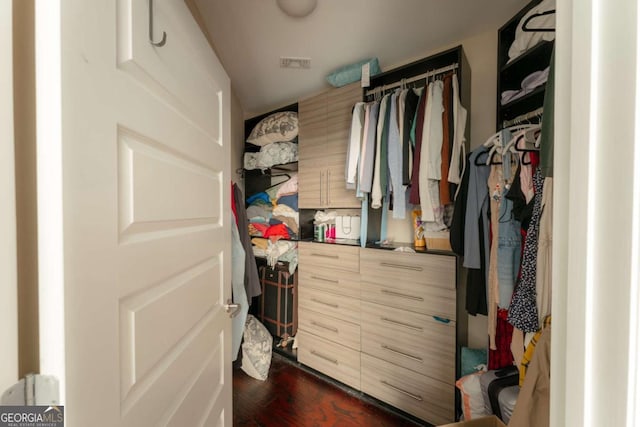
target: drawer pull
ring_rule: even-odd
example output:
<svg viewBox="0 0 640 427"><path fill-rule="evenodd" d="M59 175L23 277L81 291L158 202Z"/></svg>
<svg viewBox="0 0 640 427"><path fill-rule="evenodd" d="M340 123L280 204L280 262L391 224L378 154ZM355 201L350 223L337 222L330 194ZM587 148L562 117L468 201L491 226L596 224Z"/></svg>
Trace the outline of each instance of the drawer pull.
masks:
<svg viewBox="0 0 640 427"><path fill-rule="evenodd" d="M317 253L313 253L311 254L312 256L321 257L335 259L339 259L339 256L337 255L330 255Z"/></svg>
<svg viewBox="0 0 640 427"><path fill-rule="evenodd" d="M317 276L313 276L312 274L311 278L313 279L327 282L332 283L338 284L340 282L337 280L329 279Z"/></svg>
<svg viewBox="0 0 640 427"><path fill-rule="evenodd" d="M437 316L432 316L434 320L435 320L441 323L447 324L451 322L451 320L449 319Z"/></svg>
<svg viewBox="0 0 640 427"><path fill-rule="evenodd" d="M423 331L423 328L412 325L394 320L385 317L381 317L382 321L411 329L417 331Z"/></svg>
<svg viewBox="0 0 640 427"><path fill-rule="evenodd" d="M334 327L327 326L320 323L314 322L316 321L311 321L311 324L318 327L331 331L335 333L338 333L338 329Z"/></svg>
<svg viewBox="0 0 640 427"><path fill-rule="evenodd" d="M381 292L388 295L393 296L404 298L416 301L423 301L425 300L421 297L410 295L405 294L385 289L382 289Z"/></svg>
<svg viewBox="0 0 640 427"><path fill-rule="evenodd" d="M311 301L324 305L334 308L339 308L339 305L337 304L329 303L319 300L315 298L311 298Z"/></svg>
<svg viewBox="0 0 640 427"><path fill-rule="evenodd" d="M421 396L417 395L414 394L395 386L390 384L384 380L380 380L381 383L386 386L393 389L394 390L404 394L410 397L415 400L419 401L423 401L423 399Z"/></svg>
<svg viewBox="0 0 640 427"><path fill-rule="evenodd" d="M423 271L423 267L414 266L399 264L389 263L385 262L381 262L380 265L384 267L387 267L401 269L416 271Z"/></svg>
<svg viewBox="0 0 640 427"><path fill-rule="evenodd" d="M315 356L330 362L336 365L338 365L338 360L336 359L331 358L315 351L316 350L311 350L311 354Z"/></svg>
<svg viewBox="0 0 640 427"><path fill-rule="evenodd" d="M422 358L405 353L399 350L393 348L386 345L381 345L382 348L386 350L390 351L394 353L408 358L422 363L423 359Z"/></svg>

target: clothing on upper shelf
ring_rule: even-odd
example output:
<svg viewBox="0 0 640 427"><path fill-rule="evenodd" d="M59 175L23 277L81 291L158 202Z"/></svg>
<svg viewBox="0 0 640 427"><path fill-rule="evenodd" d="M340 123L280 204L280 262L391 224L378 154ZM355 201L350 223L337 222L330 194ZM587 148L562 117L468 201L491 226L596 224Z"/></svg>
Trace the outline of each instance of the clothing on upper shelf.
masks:
<svg viewBox="0 0 640 427"><path fill-rule="evenodd" d="M244 167L246 170L265 169L278 165L298 161L298 144L290 142L275 142L262 147L258 153L248 152L244 153Z"/></svg>
<svg viewBox="0 0 640 427"><path fill-rule="evenodd" d="M254 194L247 198L247 202L249 205L246 209L246 213L249 221L248 229L250 236L260 236L269 237L273 239L282 238L286 239L297 238L299 231L298 196L297 192L298 184L298 175L294 173L288 180L275 185L265 191Z"/></svg>
<svg viewBox="0 0 640 427"><path fill-rule="evenodd" d="M520 90L507 90L501 93L501 105L504 105L521 98L530 93L540 86L546 84L549 76L549 66L543 70L533 72L523 79Z"/></svg>
<svg viewBox="0 0 640 427"><path fill-rule="evenodd" d="M508 55L510 62L529 49L533 47L542 41L550 41L555 39L555 32L549 32L532 31L528 32L522 29L523 24L527 19L535 14L539 14L548 11L555 10L556 3L555 0L544 0L529 10L520 21L515 33L515 38L509 49ZM529 27L540 28L555 28L555 13L536 17L534 21L529 23Z"/></svg>

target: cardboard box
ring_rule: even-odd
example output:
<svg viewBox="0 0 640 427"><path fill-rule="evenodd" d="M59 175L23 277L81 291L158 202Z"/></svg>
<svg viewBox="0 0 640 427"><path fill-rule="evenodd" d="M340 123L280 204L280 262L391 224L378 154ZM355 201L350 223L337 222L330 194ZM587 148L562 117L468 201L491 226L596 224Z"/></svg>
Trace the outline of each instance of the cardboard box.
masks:
<svg viewBox="0 0 640 427"><path fill-rule="evenodd" d="M477 418L472 420L455 423L447 424L438 427L507 427L500 419L493 415L485 417Z"/></svg>

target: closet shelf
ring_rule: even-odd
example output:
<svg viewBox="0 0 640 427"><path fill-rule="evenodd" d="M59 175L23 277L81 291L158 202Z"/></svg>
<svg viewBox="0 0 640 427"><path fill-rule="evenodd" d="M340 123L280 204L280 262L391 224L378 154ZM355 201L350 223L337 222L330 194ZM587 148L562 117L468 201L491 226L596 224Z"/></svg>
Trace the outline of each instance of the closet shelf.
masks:
<svg viewBox="0 0 640 427"><path fill-rule="evenodd" d="M549 65L552 50L553 50L554 41L542 41L535 46L524 52L512 61L507 63L501 67L500 72L503 73L507 72L511 73L520 68L530 71L542 66L542 69Z"/></svg>
<svg viewBox="0 0 640 427"><path fill-rule="evenodd" d="M500 107L504 110L512 108L517 105L521 103L527 103L528 100L535 98L539 96L545 92L546 84L543 84L527 94L521 97L511 101L505 104Z"/></svg>
<svg viewBox="0 0 640 427"><path fill-rule="evenodd" d="M500 108L500 112L498 118L500 124L506 120L512 119L516 117L534 110L542 106L544 101L545 88L542 87L531 93Z"/></svg>
<svg viewBox="0 0 640 427"><path fill-rule="evenodd" d="M295 242L303 241L302 239L298 238L290 238L288 239L282 238L278 240L280 241L280 240L284 241ZM265 237L258 235L250 235L250 238L262 238L269 239L269 237Z"/></svg>

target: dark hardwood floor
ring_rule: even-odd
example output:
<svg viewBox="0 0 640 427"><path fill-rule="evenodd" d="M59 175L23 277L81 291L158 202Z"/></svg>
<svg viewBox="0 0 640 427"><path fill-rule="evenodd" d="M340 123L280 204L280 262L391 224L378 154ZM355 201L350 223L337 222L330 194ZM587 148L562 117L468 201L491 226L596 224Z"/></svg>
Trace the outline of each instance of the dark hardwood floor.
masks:
<svg viewBox="0 0 640 427"><path fill-rule="evenodd" d="M362 394L341 387L323 378L274 352L268 379L264 382L251 378L242 371L238 365L234 365L233 376L233 425L238 426L283 427L330 426L341 427L360 426L369 427L412 426L429 425L417 423L399 414L395 414L367 398L361 399Z"/></svg>

